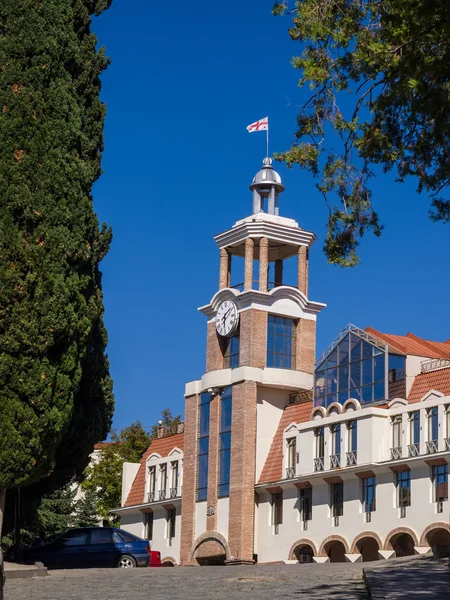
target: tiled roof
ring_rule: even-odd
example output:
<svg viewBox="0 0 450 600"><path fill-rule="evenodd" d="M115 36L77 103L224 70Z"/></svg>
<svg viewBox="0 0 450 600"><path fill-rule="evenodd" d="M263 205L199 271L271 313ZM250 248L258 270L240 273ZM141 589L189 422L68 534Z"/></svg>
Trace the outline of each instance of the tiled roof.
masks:
<svg viewBox="0 0 450 600"><path fill-rule="evenodd" d="M285 428L292 422L299 423L307 422L311 417L313 405L312 401L306 403L290 405L285 408L280 420L277 430L260 476L259 483L266 483L279 481L282 477L283 441L283 433Z"/></svg>
<svg viewBox="0 0 450 600"><path fill-rule="evenodd" d="M408 403L414 403L419 402L424 395L431 390L436 390L446 395L450 395L450 367L428 372L422 373L416 376L410 391L408 398Z"/></svg>
<svg viewBox="0 0 450 600"><path fill-rule="evenodd" d="M442 358L450 356L450 338L444 342L438 342L425 340L409 332L404 336L382 333L369 326L366 331L383 341L402 353L411 355L422 356L432 358Z"/></svg>
<svg viewBox="0 0 450 600"><path fill-rule="evenodd" d="M102 450L105 446L109 446L114 444L118 442L99 442L94 445L94 450Z"/></svg>
<svg viewBox="0 0 450 600"><path fill-rule="evenodd" d="M130 506L142 504L144 502L145 490L145 469L146 461L149 455L156 453L163 457L167 457L174 448L184 449L184 433L178 434L166 437L154 439L142 457L139 469L133 483L126 500L124 506Z"/></svg>

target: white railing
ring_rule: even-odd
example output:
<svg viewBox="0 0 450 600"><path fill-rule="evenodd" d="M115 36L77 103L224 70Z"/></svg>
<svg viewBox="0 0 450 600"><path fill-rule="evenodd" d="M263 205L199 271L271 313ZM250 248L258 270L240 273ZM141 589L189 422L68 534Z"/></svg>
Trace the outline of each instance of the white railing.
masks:
<svg viewBox="0 0 450 600"><path fill-rule="evenodd" d="M436 440L426 441L426 453L428 454L438 452L438 441Z"/></svg>
<svg viewBox="0 0 450 600"><path fill-rule="evenodd" d="M339 526L339 516L335 516L334 519L334 526L337 527Z"/></svg>
<svg viewBox="0 0 450 600"><path fill-rule="evenodd" d="M160 490L159 493L159 500L165 500L166 498L166 490Z"/></svg>
<svg viewBox="0 0 450 600"><path fill-rule="evenodd" d="M303 521L303 531L307 531L308 529L308 521Z"/></svg>
<svg viewBox="0 0 450 600"><path fill-rule="evenodd" d="M445 438L444 441L444 446L446 451L450 451L450 438Z"/></svg>
<svg viewBox="0 0 450 600"><path fill-rule="evenodd" d="M357 464L357 451L351 451L346 453L346 462L347 466L353 466Z"/></svg>
<svg viewBox="0 0 450 600"><path fill-rule="evenodd" d="M365 522L367 523L371 522L371 512L366 512L365 515Z"/></svg>
<svg viewBox="0 0 450 600"><path fill-rule="evenodd" d="M314 470L315 472L324 470L324 457L314 458Z"/></svg>
<svg viewBox="0 0 450 600"><path fill-rule="evenodd" d="M437 513L443 513L443 503L442 501L438 501L437 504Z"/></svg>
<svg viewBox="0 0 450 600"><path fill-rule="evenodd" d="M340 463L341 458L340 455L330 455L330 468L334 469L336 468L340 468L341 464Z"/></svg>
<svg viewBox="0 0 450 600"><path fill-rule="evenodd" d="M421 362L421 372L428 372L436 370L450 366L450 359L442 358L437 358Z"/></svg>
<svg viewBox="0 0 450 600"><path fill-rule="evenodd" d="M408 456L410 457L419 456L419 443L416 443L408 445Z"/></svg>
<svg viewBox="0 0 450 600"><path fill-rule="evenodd" d="M148 502L154 502L155 500L155 491L150 491L148 494Z"/></svg>
<svg viewBox="0 0 450 600"><path fill-rule="evenodd" d="M286 477L287 479L291 479L295 477L295 467L287 467L286 470Z"/></svg>
<svg viewBox="0 0 450 600"><path fill-rule="evenodd" d="M178 491L177 487L174 487L170 488L170 497L173 498L177 498L178 496Z"/></svg>
<svg viewBox="0 0 450 600"><path fill-rule="evenodd" d="M391 448L391 458L392 460L401 459L402 457L402 448L400 447L395 447Z"/></svg>

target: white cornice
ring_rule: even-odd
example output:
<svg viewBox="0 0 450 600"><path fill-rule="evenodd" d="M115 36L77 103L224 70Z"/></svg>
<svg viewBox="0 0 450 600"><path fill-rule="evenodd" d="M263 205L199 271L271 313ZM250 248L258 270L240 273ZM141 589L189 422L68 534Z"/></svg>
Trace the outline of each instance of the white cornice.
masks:
<svg viewBox="0 0 450 600"><path fill-rule="evenodd" d="M242 243L247 238L258 238L265 237L271 240L281 243L294 246L305 246L310 247L316 239L314 233L303 230L296 226L288 226L284 224L257 220L255 215L253 220L246 220L237 222L232 228L213 237L220 248L232 246Z"/></svg>
<svg viewBox="0 0 450 600"><path fill-rule="evenodd" d="M272 289L268 292L263 292L256 290L250 290L242 292L232 288L225 288L216 292L209 304L203 306L197 309L210 319L214 318L220 304L225 300L230 299L235 302L239 311L251 308L259 310L267 311L272 308L287 316L302 318L315 317L322 309L326 307L326 304L311 301L297 288L289 286L279 286ZM282 300L288 301L282 308ZM274 306L278 303L278 307Z"/></svg>

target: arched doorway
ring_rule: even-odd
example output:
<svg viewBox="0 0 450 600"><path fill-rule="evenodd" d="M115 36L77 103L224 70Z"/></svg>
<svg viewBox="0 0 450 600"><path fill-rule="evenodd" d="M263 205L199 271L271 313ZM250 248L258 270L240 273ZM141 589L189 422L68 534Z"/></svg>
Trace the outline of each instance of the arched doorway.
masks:
<svg viewBox="0 0 450 600"><path fill-rule="evenodd" d="M311 545L307 544L303 544L296 547L294 551L294 555L299 563L311 563L314 555L314 550Z"/></svg>
<svg viewBox="0 0 450 600"><path fill-rule="evenodd" d="M441 558L450 556L450 533L447 529L439 528L431 531L427 534L427 539L428 543L432 550L434 557Z"/></svg>
<svg viewBox="0 0 450 600"><path fill-rule="evenodd" d="M217 566L225 564L226 554L224 547L218 540L210 539L199 545L195 553L195 557L198 564L202 566Z"/></svg>
<svg viewBox="0 0 450 600"><path fill-rule="evenodd" d="M415 554L414 548L415 544L413 539L411 535L407 533L400 533L400 534L393 536L390 541L393 549L396 553L396 557L411 556Z"/></svg>
<svg viewBox="0 0 450 600"><path fill-rule="evenodd" d="M333 541L326 544L325 551L330 560L330 563L341 563L345 562L345 557L346 549L344 545L341 541Z"/></svg>
<svg viewBox="0 0 450 600"><path fill-rule="evenodd" d="M376 539L372 537L365 537L357 542L356 546L359 553L361 554L363 562L375 561L379 559L378 550L380 549L380 545Z"/></svg>

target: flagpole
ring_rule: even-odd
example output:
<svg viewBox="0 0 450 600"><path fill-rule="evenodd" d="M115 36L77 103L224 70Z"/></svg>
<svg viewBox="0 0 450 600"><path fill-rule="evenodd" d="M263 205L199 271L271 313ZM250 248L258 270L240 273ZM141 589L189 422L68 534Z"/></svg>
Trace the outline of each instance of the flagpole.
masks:
<svg viewBox="0 0 450 600"><path fill-rule="evenodd" d="M269 152L269 127L267 124L266 135L266 155L268 158Z"/></svg>

